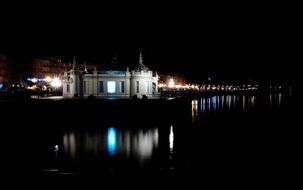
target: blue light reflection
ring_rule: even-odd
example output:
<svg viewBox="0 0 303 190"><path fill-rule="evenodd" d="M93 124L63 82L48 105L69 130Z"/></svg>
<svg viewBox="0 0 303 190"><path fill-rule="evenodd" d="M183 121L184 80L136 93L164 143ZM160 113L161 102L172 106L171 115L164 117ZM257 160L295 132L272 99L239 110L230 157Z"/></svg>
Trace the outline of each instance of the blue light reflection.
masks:
<svg viewBox="0 0 303 190"><path fill-rule="evenodd" d="M107 146L109 155L112 156L115 154L116 150L117 139L116 130L116 129L112 127L108 129L107 138Z"/></svg>

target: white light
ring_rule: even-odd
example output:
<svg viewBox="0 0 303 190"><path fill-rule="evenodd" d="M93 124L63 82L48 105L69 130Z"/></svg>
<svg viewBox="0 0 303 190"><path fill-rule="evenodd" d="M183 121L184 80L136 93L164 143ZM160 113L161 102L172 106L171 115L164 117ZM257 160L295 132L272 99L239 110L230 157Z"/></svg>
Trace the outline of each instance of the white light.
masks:
<svg viewBox="0 0 303 190"><path fill-rule="evenodd" d="M35 85L31 86L28 86L28 90L29 89L33 90L38 87Z"/></svg>
<svg viewBox="0 0 303 190"><path fill-rule="evenodd" d="M107 85L108 89L108 93L115 93L116 91L116 85L115 81L108 81Z"/></svg>
<svg viewBox="0 0 303 190"><path fill-rule="evenodd" d="M176 85L175 87L179 89L182 88L182 85Z"/></svg>
<svg viewBox="0 0 303 190"><path fill-rule="evenodd" d="M169 139L169 143L170 153L173 153L174 143L174 137L173 126L171 126L170 129Z"/></svg>
<svg viewBox="0 0 303 190"><path fill-rule="evenodd" d="M56 77L55 77L50 84L51 84L52 87L58 88L62 86L62 83L60 79Z"/></svg>
<svg viewBox="0 0 303 190"><path fill-rule="evenodd" d="M173 79L170 79L168 86L170 88L174 88L175 87L175 83Z"/></svg>
<svg viewBox="0 0 303 190"><path fill-rule="evenodd" d="M34 78L30 80L32 81L31 82L35 83L39 80L35 78Z"/></svg>
<svg viewBox="0 0 303 190"><path fill-rule="evenodd" d="M159 88L163 88L164 86L164 84L159 84Z"/></svg>
<svg viewBox="0 0 303 190"><path fill-rule="evenodd" d="M140 159L140 161L143 161L147 159L151 158L153 151L153 137L151 131L144 132L141 130L140 130L137 137L138 146L137 147L137 151L136 151Z"/></svg>

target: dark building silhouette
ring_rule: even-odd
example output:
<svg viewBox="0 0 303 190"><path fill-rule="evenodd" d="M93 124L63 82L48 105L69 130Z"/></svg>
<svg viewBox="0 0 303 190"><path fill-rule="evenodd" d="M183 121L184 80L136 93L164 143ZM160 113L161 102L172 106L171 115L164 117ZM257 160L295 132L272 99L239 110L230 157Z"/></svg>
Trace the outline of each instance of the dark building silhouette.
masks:
<svg viewBox="0 0 303 190"><path fill-rule="evenodd" d="M0 55L0 82L7 82L8 80L8 63L7 56L4 55Z"/></svg>

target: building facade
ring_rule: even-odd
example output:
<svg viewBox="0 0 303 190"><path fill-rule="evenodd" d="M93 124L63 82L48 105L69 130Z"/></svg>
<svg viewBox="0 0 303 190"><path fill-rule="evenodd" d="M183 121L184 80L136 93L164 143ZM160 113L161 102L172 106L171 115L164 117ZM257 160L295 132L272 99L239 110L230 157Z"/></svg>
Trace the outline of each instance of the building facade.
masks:
<svg viewBox="0 0 303 190"><path fill-rule="evenodd" d="M0 82L7 82L8 80L8 68L7 63L8 65L7 57L4 55L0 55Z"/></svg>
<svg viewBox="0 0 303 190"><path fill-rule="evenodd" d="M31 64L31 72L29 77L41 78L59 76L63 76L64 71L67 66L68 65L61 61L63 60L53 57L49 57L51 58L41 59L34 59Z"/></svg>
<svg viewBox="0 0 303 190"><path fill-rule="evenodd" d="M146 67L143 63L142 53L140 53L139 62L135 68L130 71L128 67L124 69L112 69L106 70L102 69L98 69L95 67L93 71L89 71L85 67L84 71L76 67L76 63L74 61L72 69L64 73L63 88L63 96L66 98L70 98L79 96L82 97L87 97L92 95L98 97L131 97L136 96L141 99L144 96L151 97L157 94L158 90L158 77L157 73L150 70Z"/></svg>

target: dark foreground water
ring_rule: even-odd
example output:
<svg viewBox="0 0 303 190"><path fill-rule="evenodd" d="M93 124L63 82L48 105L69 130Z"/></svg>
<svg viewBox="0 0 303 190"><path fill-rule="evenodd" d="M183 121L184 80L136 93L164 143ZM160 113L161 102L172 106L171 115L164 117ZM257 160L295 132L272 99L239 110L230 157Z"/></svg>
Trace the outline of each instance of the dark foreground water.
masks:
<svg viewBox="0 0 303 190"><path fill-rule="evenodd" d="M203 97L190 100L166 101L161 100L135 101L130 100L92 101L87 100L57 101L36 100L30 101L11 101L1 102L2 140L3 152L2 156L6 158L7 174L26 176L67 176L71 175L84 176L111 176L118 177L141 176L202 176L202 179L216 177L238 179L266 179L270 177L276 177L283 178L298 170L297 160L301 150L299 129L302 124L302 117L300 103L300 97L288 93L257 95L224 95Z"/></svg>

